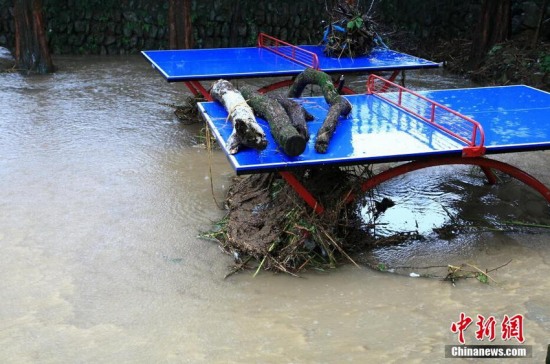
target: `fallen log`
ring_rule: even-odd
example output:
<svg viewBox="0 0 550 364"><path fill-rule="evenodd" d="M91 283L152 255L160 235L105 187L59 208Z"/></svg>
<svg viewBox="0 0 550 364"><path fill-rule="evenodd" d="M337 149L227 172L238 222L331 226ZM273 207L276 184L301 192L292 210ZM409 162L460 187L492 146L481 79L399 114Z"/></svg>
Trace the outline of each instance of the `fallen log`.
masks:
<svg viewBox="0 0 550 364"><path fill-rule="evenodd" d="M297 156L303 153L307 144L307 140L297 130L293 125L288 115L282 105L276 100L261 94L256 91L249 85L244 85L240 87L240 91L254 111L256 115L267 120L270 126L270 130L275 140L282 149L284 153L290 156Z"/></svg>
<svg viewBox="0 0 550 364"><path fill-rule="evenodd" d="M346 102L340 102L331 106L323 123L320 129L318 130L315 143L315 150L319 153L327 153L328 145L333 135L337 125L338 121L340 115L348 115L351 107L346 100Z"/></svg>
<svg viewBox="0 0 550 364"><path fill-rule="evenodd" d="M310 84L315 84L320 87L326 102L331 106L323 123L317 134L315 144L315 150L319 153L326 153L330 140L335 130L340 116L346 117L351 111L352 107L348 100L341 96L335 88L332 80L329 75L321 71L316 70L312 68L308 68L299 74L293 84L290 88L288 93L288 97L293 98L301 97L301 95L306 86Z"/></svg>
<svg viewBox="0 0 550 364"><path fill-rule="evenodd" d="M213 84L210 90L211 96L223 105L229 114L229 118L233 125L233 131L228 139L227 146L230 154L234 154L238 152L242 145L259 150L264 150L267 146L267 140L263 130L256 120L252 110L240 92L227 80L220 79Z"/></svg>
<svg viewBox="0 0 550 364"><path fill-rule="evenodd" d="M314 119L313 115L306 111L300 104L293 100L286 98L282 96L278 95L272 96L270 95L268 96L273 98L284 108L290 119L292 126L297 130L299 134L303 136L307 143L310 137L309 132L307 126L306 121L310 121Z"/></svg>

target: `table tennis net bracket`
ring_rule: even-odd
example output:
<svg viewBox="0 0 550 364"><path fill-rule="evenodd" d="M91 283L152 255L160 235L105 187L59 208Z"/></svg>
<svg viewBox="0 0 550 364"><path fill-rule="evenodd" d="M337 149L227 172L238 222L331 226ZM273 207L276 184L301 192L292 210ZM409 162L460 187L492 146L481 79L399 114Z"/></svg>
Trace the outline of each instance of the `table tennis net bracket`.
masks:
<svg viewBox="0 0 550 364"><path fill-rule="evenodd" d="M371 74L367 81L367 93L374 95L381 99L414 116L429 124L460 142L465 144L462 154L463 157L478 157L484 155L485 151L484 142L484 134L482 126L474 120L430 99L381 77Z"/></svg>
<svg viewBox="0 0 550 364"><path fill-rule="evenodd" d="M310 67L315 69L319 69L319 61L317 55L312 52L291 44L268 35L264 33L260 33L258 37L258 47L266 49L274 53L306 67Z"/></svg>

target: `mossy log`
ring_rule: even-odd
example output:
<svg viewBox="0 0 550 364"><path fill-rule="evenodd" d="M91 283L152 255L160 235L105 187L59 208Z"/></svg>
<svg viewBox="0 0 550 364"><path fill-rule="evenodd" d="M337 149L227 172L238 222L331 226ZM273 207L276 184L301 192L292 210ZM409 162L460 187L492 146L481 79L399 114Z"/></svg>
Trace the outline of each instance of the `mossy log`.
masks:
<svg viewBox="0 0 550 364"><path fill-rule="evenodd" d="M315 148L318 153L326 153L330 140L335 130L340 116L346 117L351 111L352 107L348 100L341 96L336 89L330 76L323 72L308 67L306 70L300 73L289 90L288 96L292 98L299 98L306 86L310 84L315 84L320 87L326 102L331 106L323 123L317 134L315 144Z"/></svg>
<svg viewBox="0 0 550 364"><path fill-rule="evenodd" d="M253 111L241 94L229 81L221 79L213 83L210 92L211 96L222 104L225 108L233 125L233 130L227 142L227 146L230 154L236 154L242 145L259 150L264 150L267 146L267 140L263 130L256 120Z"/></svg>
<svg viewBox="0 0 550 364"><path fill-rule="evenodd" d="M261 94L256 91L249 85L242 85L239 89L242 94L257 115L267 120L270 126L270 130L275 140L282 149L284 153L290 156L297 156L303 153L307 144L307 140L301 135L293 125L288 115L283 107L277 100Z"/></svg>
<svg viewBox="0 0 550 364"><path fill-rule="evenodd" d="M318 130L315 143L315 150L319 153L327 153L328 145L333 135L337 125L340 115L348 115L351 108L351 106L344 98L345 102L340 102L331 106L323 123L320 129Z"/></svg>
<svg viewBox="0 0 550 364"><path fill-rule="evenodd" d="M292 126L297 130L299 134L303 136L307 143L310 137L309 132L307 126L306 121L310 121L314 119L313 115L308 112L297 102L279 95L272 96L268 95L270 97L276 100L285 110L290 119Z"/></svg>

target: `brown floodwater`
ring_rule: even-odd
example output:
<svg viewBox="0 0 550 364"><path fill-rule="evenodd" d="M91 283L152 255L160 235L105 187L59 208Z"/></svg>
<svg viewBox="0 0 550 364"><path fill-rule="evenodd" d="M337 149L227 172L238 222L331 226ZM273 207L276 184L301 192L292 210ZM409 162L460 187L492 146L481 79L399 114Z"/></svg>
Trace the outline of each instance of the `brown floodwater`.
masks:
<svg viewBox="0 0 550 364"><path fill-rule="evenodd" d="M549 205L532 189L505 178L499 186L486 186L480 173L469 167L443 167L415 172L383 184L375 193L378 198L389 197L397 203L380 217L379 235L416 230L424 236L396 246L382 247L364 254L391 267L411 267L383 273L347 264L328 272L306 272L301 279L283 275L242 273L223 279L233 261L213 243L197 237L225 214L214 201L221 202L234 174L221 150L209 154L199 140L201 125L183 126L164 103L182 103L186 92L182 84L169 84L139 56L121 57L63 57L54 59L60 70L54 75L26 77L14 73L0 74L0 363L444 363L446 345L458 345L458 335L450 330L462 312L475 320L465 332L466 344L487 344L475 338L477 315L495 316L497 344L519 344L516 336L507 341L500 339L503 316L523 315L524 345L532 345L533 359L510 359L507 363L543 362L550 336L550 234ZM426 266L468 263L482 269L498 267L512 261L489 275L497 281L486 285L474 279L460 280L454 286L437 278L410 278L410 273L423 274ZM407 85L416 88L470 87L466 81L438 71L408 72ZM501 155L499 159L518 165L550 186L547 152ZM437 228L454 224L463 228L442 235ZM507 221L520 221L544 226L535 228L503 223ZM349 85L360 88L363 81L360 77Z"/></svg>

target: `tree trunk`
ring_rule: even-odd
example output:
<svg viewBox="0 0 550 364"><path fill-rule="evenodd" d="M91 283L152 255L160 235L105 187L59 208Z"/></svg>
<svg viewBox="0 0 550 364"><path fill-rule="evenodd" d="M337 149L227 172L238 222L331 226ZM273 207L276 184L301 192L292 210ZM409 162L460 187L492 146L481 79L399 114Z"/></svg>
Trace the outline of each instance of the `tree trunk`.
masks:
<svg viewBox="0 0 550 364"><path fill-rule="evenodd" d="M347 115L351 109L351 106L348 106L349 104L346 99L346 102L340 102L335 104L330 107L326 117L320 129L318 130L315 143L315 148L318 153L326 153L328 148L329 143L336 128L340 115Z"/></svg>
<svg viewBox="0 0 550 364"><path fill-rule="evenodd" d="M16 68L44 74L54 72L55 70L47 42L44 28L45 29L42 12L42 0L15 0L14 9L15 31L15 50Z"/></svg>
<svg viewBox="0 0 550 364"><path fill-rule="evenodd" d="M288 114L281 104L273 98L261 94L254 90L251 86L244 85L239 88L242 94L257 115L267 120L270 126L270 130L275 140L282 149L285 154L294 157L303 153L307 144L306 139L293 126Z"/></svg>
<svg viewBox="0 0 550 364"><path fill-rule="evenodd" d="M488 51L497 43L507 40L510 34L511 28L511 8L512 0L484 0L478 24L473 35L473 40L469 60L470 69L478 69Z"/></svg>
<svg viewBox="0 0 550 364"><path fill-rule="evenodd" d="M233 5L232 13L230 21L230 24L238 24L242 23L243 17L243 13L241 10L241 5L239 1L234 1L232 5ZM229 46L233 46L237 44L238 31L238 27L236 26L230 26L229 35Z"/></svg>
<svg viewBox="0 0 550 364"><path fill-rule="evenodd" d="M271 94L267 96L274 99L283 107L290 119L291 124L306 141L306 142L310 139L309 132L307 126L306 121L310 121L315 118L308 112L297 102L279 95L272 96Z"/></svg>
<svg viewBox="0 0 550 364"><path fill-rule="evenodd" d="M318 153L326 153L331 138L335 130L340 116L347 116L351 111L352 106L347 100L338 93L329 75L321 71L318 71L308 67L306 70L299 74L289 90L288 96L292 98L300 97L303 91L308 84L315 84L320 86L326 102L331 106L323 123L316 136L315 148Z"/></svg>
<svg viewBox="0 0 550 364"><path fill-rule="evenodd" d="M222 104L227 111L234 128L232 133L228 139L227 143L227 147L230 154L234 154L238 152L242 145L259 150L264 150L267 146L267 141L264 132L256 120L252 110L240 92L228 81L222 79L215 82L212 86L210 92L211 96Z"/></svg>
<svg viewBox="0 0 550 364"><path fill-rule="evenodd" d="M544 0L541 6L538 24L537 25L534 36L533 37L531 46L532 48L536 48L539 38L540 32L544 18L549 2L549 0Z"/></svg>
<svg viewBox="0 0 550 364"><path fill-rule="evenodd" d="M193 39L193 32L191 20L191 0L169 0L168 22L169 26L169 45L171 49L186 49L193 48L194 44Z"/></svg>

